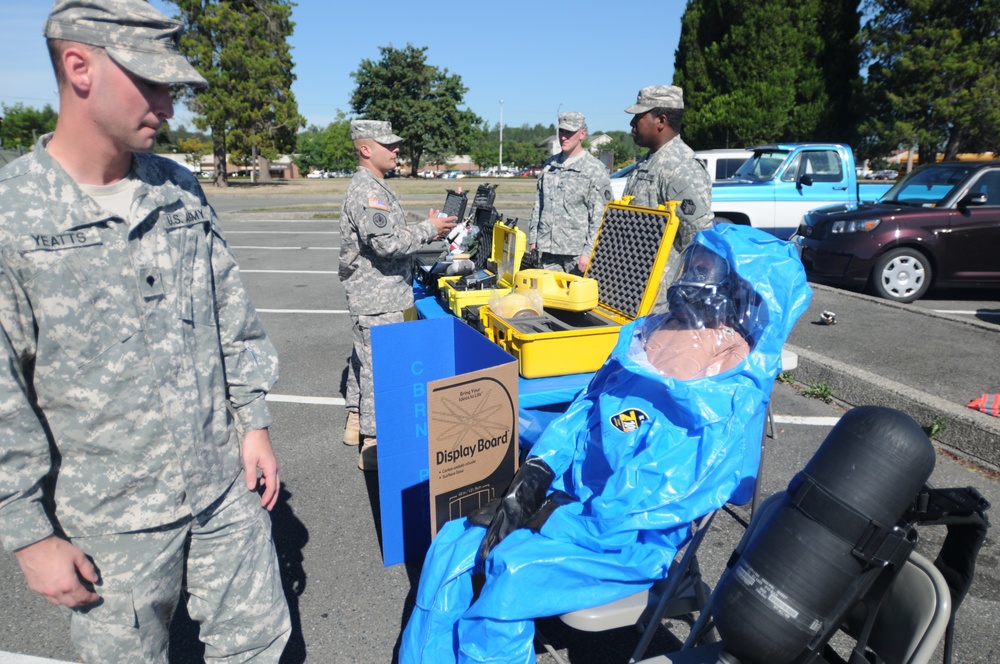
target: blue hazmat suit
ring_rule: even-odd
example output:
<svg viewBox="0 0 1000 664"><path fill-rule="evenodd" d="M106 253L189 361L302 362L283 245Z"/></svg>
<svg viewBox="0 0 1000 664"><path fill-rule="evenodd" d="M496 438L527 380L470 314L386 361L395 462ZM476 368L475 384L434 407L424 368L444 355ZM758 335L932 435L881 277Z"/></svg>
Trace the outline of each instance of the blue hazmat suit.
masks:
<svg viewBox="0 0 1000 664"><path fill-rule="evenodd" d="M752 228L727 224L698 233L692 241L723 257L736 277L731 296L738 320L731 321L748 342L749 354L733 368L702 378L680 380L662 375L643 357L642 342L672 314L640 319L623 327L609 359L565 412L546 428L530 451L556 474L549 490L566 492L572 500L554 510L537 532L526 528L514 530L490 551L480 569L476 554L487 530L464 519L449 522L436 536L424 562L414 610L403 633L400 664L434 664L478 662L525 664L535 662L533 619L604 604L648 588L654 580L664 578L677 551L689 540L691 522L730 501L739 504L750 501L759 464L764 420L773 384L781 365L781 348L812 295L795 245ZM483 571L486 583L474 598L472 574Z"/></svg>

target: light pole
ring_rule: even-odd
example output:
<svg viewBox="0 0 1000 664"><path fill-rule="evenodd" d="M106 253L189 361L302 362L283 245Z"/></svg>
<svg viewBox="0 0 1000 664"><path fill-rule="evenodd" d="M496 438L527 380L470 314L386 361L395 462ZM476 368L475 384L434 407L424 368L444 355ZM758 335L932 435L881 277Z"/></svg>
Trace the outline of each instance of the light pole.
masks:
<svg viewBox="0 0 1000 664"><path fill-rule="evenodd" d="M498 169L502 172L503 160L503 103L504 103L503 99L499 99L500 109L500 118L499 141L499 165Z"/></svg>

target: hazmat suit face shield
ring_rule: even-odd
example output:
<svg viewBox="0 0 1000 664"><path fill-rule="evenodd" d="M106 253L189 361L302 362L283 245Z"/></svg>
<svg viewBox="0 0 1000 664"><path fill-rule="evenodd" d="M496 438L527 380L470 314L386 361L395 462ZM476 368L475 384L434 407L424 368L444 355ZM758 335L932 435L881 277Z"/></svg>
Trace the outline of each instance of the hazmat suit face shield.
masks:
<svg viewBox="0 0 1000 664"><path fill-rule="evenodd" d="M692 329L717 328L733 320L735 315L730 297L730 273L729 266L725 259L702 245L692 245L685 251L683 265L681 273L668 289L668 304L670 313L678 320Z"/></svg>
<svg viewBox="0 0 1000 664"><path fill-rule="evenodd" d="M685 250L680 274L668 288L668 313L647 318L643 323L629 354L643 364L647 363L661 375L686 380L714 375L734 367L749 354L755 317L758 313L752 305L759 300L749 284L736 273L726 258L704 245L693 243Z"/></svg>

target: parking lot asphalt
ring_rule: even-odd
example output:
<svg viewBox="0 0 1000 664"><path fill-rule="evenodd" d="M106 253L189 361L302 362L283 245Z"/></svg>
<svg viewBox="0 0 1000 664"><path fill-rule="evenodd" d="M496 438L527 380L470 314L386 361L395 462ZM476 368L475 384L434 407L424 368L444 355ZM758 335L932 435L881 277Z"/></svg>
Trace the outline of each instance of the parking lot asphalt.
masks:
<svg viewBox="0 0 1000 664"><path fill-rule="evenodd" d="M339 444L343 423L343 370L350 351L350 323L337 275L338 228L335 221L312 218L311 214L243 212L235 204L221 214L227 237L240 263L243 277L282 359L282 379L270 399L275 421L272 432L282 466L283 491L272 518L286 592L293 612L293 636L282 662L343 664L397 661L400 634L412 609L421 566L420 560L384 568L381 558L377 475L356 470L356 450ZM791 381L777 384L773 396L777 435L765 443L763 481L765 495L784 488L821 442L837 418L852 405L876 403L904 410L925 426L938 422L939 455L932 481L936 486L976 486L994 505L1000 498L995 448L1000 441L994 418L967 410L964 403L984 392L1000 392L995 354L1000 326L964 323L817 285L812 305L793 331L788 347L799 355ZM8 581L0 586L0 664L41 664L42 660L77 661L61 614L27 589L13 556L0 556L0 571ZM994 632L1000 613L1000 574L996 539L990 535L980 555L976 581L958 615L955 663L1000 663ZM571 664L626 661L637 637L631 629L584 635L564 627L556 618L539 620L540 629ZM707 579L714 583L742 529L732 519L718 518L699 555ZM171 664L189 664L204 659L197 641L197 628L181 611L175 621L171 645ZM933 558L943 536L938 528L921 529L921 549ZM803 392L825 383L832 402L804 397ZM815 324L822 309L836 312L838 323L832 327ZM649 652L670 647L660 635ZM539 649L539 663L555 661Z"/></svg>
<svg viewBox="0 0 1000 664"><path fill-rule="evenodd" d="M836 398L851 405L867 404L889 406L904 411L926 428L938 423L935 441L959 455L993 470L1000 470L1000 419L971 409L966 405L982 395L1000 393L1000 364L996 361L1000 330L993 317L959 320L921 308L814 284L811 306L793 330L787 347L800 357L794 378L800 383L825 385ZM836 325L827 325L820 321L823 310L836 314Z"/></svg>

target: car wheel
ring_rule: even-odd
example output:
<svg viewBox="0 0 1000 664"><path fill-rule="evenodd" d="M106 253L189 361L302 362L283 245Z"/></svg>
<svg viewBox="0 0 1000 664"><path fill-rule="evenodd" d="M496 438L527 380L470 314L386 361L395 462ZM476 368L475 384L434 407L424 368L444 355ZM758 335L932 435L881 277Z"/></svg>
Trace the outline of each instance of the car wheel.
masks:
<svg viewBox="0 0 1000 664"><path fill-rule="evenodd" d="M910 248L897 248L886 253L877 260L871 274L871 289L875 295L898 302L905 303L913 302L923 296L929 288L933 276L929 261L925 255L918 250Z"/></svg>

